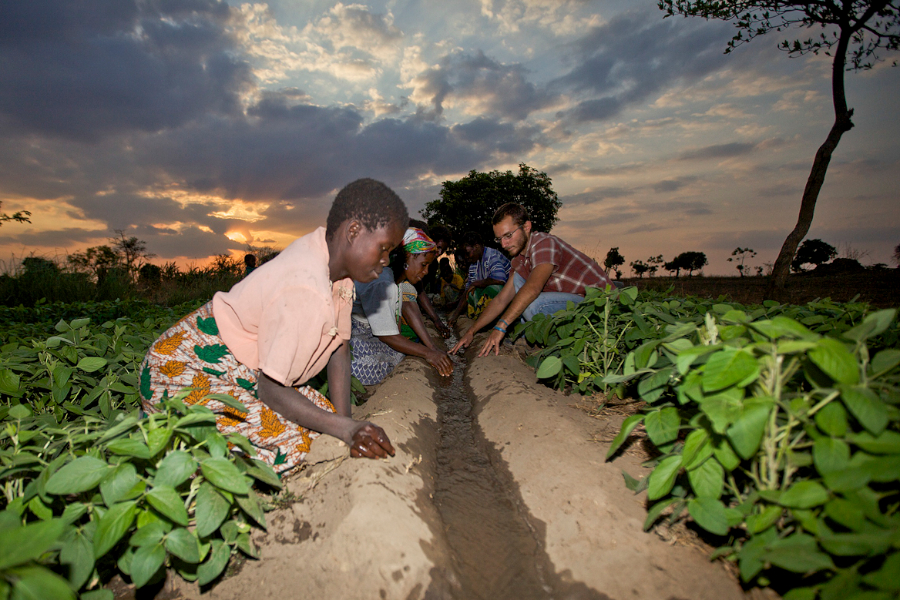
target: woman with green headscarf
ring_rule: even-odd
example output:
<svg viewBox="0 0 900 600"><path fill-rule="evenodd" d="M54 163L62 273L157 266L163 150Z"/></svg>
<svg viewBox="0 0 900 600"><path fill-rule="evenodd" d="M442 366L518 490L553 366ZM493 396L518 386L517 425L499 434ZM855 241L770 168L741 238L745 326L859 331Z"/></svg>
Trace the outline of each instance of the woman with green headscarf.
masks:
<svg viewBox="0 0 900 600"><path fill-rule="evenodd" d="M352 354L351 373L365 385L373 385L381 382L399 363L406 354L426 359L443 377L452 374L453 364L446 351L439 349L428 334L416 305L415 285L425 274L436 255L436 245L420 228L407 228L402 244L392 257L391 266L384 269L378 279L370 283L356 283L356 294L351 317L351 350Z"/></svg>

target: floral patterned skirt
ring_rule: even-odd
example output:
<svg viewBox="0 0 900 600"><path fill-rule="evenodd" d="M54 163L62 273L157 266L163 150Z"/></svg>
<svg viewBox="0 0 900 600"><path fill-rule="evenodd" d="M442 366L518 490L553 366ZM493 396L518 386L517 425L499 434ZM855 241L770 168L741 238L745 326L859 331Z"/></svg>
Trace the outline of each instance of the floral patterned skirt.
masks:
<svg viewBox="0 0 900 600"><path fill-rule="evenodd" d="M141 367L141 393L143 410L148 413L159 412L158 403L185 390L191 390L184 403L205 405L217 414L217 429L223 433L238 433L248 438L257 450L258 458L273 466L276 472L285 472L299 465L309 450L311 442L321 434L300 426L278 414L257 398L257 372L236 360L220 337L212 310L211 301L178 322L164 333L150 348ZM332 402L307 385L294 388L321 409L335 412ZM207 397L215 393L231 395L249 409L246 414Z"/></svg>

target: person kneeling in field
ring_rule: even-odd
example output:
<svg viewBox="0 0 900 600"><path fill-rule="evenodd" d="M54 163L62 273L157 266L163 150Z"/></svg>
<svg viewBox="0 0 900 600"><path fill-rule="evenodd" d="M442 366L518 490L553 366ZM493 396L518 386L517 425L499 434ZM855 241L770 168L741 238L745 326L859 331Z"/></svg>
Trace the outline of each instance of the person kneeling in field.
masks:
<svg viewBox="0 0 900 600"><path fill-rule="evenodd" d="M510 261L498 250L484 246L481 237L476 232L467 232L463 238L463 249L466 254L468 266L468 275L465 292L448 319L449 325L454 326L463 309L467 309L467 316L472 319L476 319L497 294L499 294L509 278L510 270Z"/></svg>
<svg viewBox="0 0 900 600"><path fill-rule="evenodd" d="M437 246L421 229L410 227L405 233L402 246L392 257L391 266L384 269L378 279L370 283L356 283L357 296L352 313L352 374L365 385L373 385L381 382L399 363L406 354L425 358L443 377L452 374L453 364L446 352L438 348L427 332L417 301L416 284L421 280L436 255Z"/></svg>
<svg viewBox="0 0 900 600"><path fill-rule="evenodd" d="M497 322L478 355L485 356L492 350L498 355L500 345L510 326L517 319L530 320L538 313L549 315L566 308L568 302L580 303L584 298L586 287L604 288L613 284L602 267L597 262L554 235L533 231L527 208L515 203L507 203L497 210L492 219L496 240L513 259L511 266L513 275L450 352L454 354L470 345L475 334L489 324Z"/></svg>
<svg viewBox="0 0 900 600"><path fill-rule="evenodd" d="M205 405L217 413L217 427L223 433L241 433L257 448L258 457L273 466L276 472L284 472L299 465L320 432L347 442L352 457L382 458L395 451L385 432L378 425L351 419L350 316L354 294L354 281L374 281L388 263L391 250L401 242L409 214L402 200L382 182L360 178L337 193L325 226L296 240L275 258L256 269L227 292L217 292L212 300L168 329L150 348L141 368L142 407L147 414L159 411L158 404L187 388L191 390L184 403ZM327 368L329 399L304 384L323 369ZM206 397L210 394L229 394L249 409L244 413Z"/></svg>

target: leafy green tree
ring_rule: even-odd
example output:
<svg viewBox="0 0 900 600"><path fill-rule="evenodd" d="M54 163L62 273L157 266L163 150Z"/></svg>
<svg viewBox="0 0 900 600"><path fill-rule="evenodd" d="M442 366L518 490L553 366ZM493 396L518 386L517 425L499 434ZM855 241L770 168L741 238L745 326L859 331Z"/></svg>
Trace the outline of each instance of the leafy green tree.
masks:
<svg viewBox="0 0 900 600"><path fill-rule="evenodd" d="M677 256L681 260L682 266L681 268L687 270L689 278L694 276L694 271L699 271L709 264L709 262L706 258L706 254L702 252L683 252Z"/></svg>
<svg viewBox="0 0 900 600"><path fill-rule="evenodd" d="M603 263L607 271L615 271L617 278L621 278L621 271L617 268L625 263L625 258L619 253L619 247L614 247L609 250Z"/></svg>
<svg viewBox="0 0 900 600"><path fill-rule="evenodd" d="M494 235L491 223L494 212L506 202L518 202L529 210L534 231L549 232L557 221L557 213L562 204L553 190L549 176L523 164L519 164L519 173L494 171L483 173L473 170L459 181L443 181L439 199L427 203L421 214L430 226L439 222L452 230L456 236L468 231L478 232L486 243L493 240Z"/></svg>
<svg viewBox="0 0 900 600"><path fill-rule="evenodd" d="M707 264L707 260L705 254L701 252L685 252L676 256L670 261L665 262L663 266L670 274L674 272L675 278L679 277L682 270L689 272L690 277L694 270L698 270Z"/></svg>
<svg viewBox="0 0 900 600"><path fill-rule="evenodd" d="M898 267L900 267L900 244L899 244L895 247L894 251L893 256L894 261L897 263Z"/></svg>
<svg viewBox="0 0 900 600"><path fill-rule="evenodd" d="M94 275L98 280L102 279L105 273L121 264L121 258L117 252L111 247L107 245L100 245L102 246L90 247L82 252L78 252L68 255L67 260L68 264L76 271Z"/></svg>
<svg viewBox="0 0 900 600"><path fill-rule="evenodd" d="M805 39L783 40L778 47L792 56L822 53L832 58L832 93L834 121L824 142L817 151L802 197L797 223L786 239L773 266L773 274L766 296L783 298L792 260L800 243L809 231L813 218L817 199L833 154L843 134L852 128L853 109L848 107L845 93L844 72L870 69L879 59L878 50L892 51L900 49L900 0L817 0L811 1L749 0L659 0L658 7L669 15L696 16L733 22L738 31L724 50L729 53L737 47L771 31L780 32L795 26L805 30L816 29L820 34Z"/></svg>
<svg viewBox="0 0 900 600"><path fill-rule="evenodd" d="M644 273L648 272L650 266L640 260L637 260L630 263L630 266L634 274L641 278L642 278Z"/></svg>
<svg viewBox="0 0 900 600"><path fill-rule="evenodd" d="M726 260L729 262L737 262L736 268L739 272L741 277L745 277L745 270L749 271L749 266L745 266L745 260L749 258L754 258L758 254L751 248L744 248L738 247L732 252L732 256Z"/></svg>
<svg viewBox="0 0 900 600"><path fill-rule="evenodd" d="M673 260L665 262L663 266L670 274L670 276L673 272L676 279L680 275L680 271L682 267L676 256Z"/></svg>
<svg viewBox="0 0 900 600"><path fill-rule="evenodd" d="M798 249L791 263L791 269L795 272L801 272L806 270L803 265L810 264L816 267L833 259L837 254L836 248L825 242L820 239L808 239L803 242Z"/></svg>

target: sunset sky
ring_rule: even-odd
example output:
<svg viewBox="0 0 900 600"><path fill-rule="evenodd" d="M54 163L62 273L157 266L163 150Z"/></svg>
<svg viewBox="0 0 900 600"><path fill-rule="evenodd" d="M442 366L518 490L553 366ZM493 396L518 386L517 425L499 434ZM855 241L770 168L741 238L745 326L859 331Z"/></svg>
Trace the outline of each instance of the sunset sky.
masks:
<svg viewBox="0 0 900 600"><path fill-rule="evenodd" d="M775 47L786 35L774 33L722 54L735 29L725 22L663 17L654 0L476 0L339 2L286 0L252 3L193 0L13 0L0 3L0 199L3 213L31 210L31 223L4 223L0 229L0 267L32 255L54 258L104 243L120 229L145 241L156 263L203 264L214 254L242 254L247 244L282 247L323 223L336 190L358 177L374 177L393 187L415 215L438 194L442 181L459 179L469 171L514 170L521 162L548 174L563 204L553 232L600 260L615 245L628 261L698 249L710 257L706 274L737 274L727 259L737 245L758 251L750 266L772 262L795 220L811 163L832 122L829 57L790 58ZM891 67L897 52L867 72L847 74L847 92L856 127L844 136L831 163L809 237L864 253L863 264L888 263L900 237L900 69Z"/></svg>

